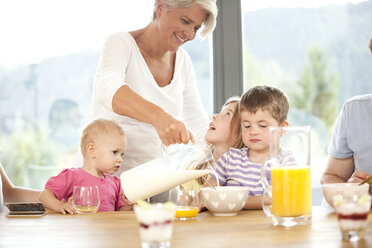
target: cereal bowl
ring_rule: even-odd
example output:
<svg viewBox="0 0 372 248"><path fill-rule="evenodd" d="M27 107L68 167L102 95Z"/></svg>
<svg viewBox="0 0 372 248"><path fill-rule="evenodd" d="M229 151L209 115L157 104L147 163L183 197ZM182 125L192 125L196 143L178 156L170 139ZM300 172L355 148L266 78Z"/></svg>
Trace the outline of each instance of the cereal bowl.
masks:
<svg viewBox="0 0 372 248"><path fill-rule="evenodd" d="M355 195L361 196L368 193L369 189L369 184L366 183L362 185L359 185L359 183L334 183L330 184L322 184L321 187L322 192L323 196L326 201L330 206L334 207L332 200L335 195L341 195L345 197L351 197Z"/></svg>
<svg viewBox="0 0 372 248"><path fill-rule="evenodd" d="M237 214L244 206L247 200L249 191L248 187L236 186L223 186L219 187L215 187L215 189L211 187L201 188L201 198L207 208L213 215L218 216L233 216Z"/></svg>

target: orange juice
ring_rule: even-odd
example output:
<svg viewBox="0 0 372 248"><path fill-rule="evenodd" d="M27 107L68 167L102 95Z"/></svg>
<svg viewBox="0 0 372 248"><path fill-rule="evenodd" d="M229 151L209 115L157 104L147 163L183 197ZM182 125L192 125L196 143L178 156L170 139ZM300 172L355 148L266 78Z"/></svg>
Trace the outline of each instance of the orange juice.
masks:
<svg viewBox="0 0 372 248"><path fill-rule="evenodd" d="M288 167L284 166L282 167L275 167L271 168L272 197L272 211L273 215L283 217L294 217L304 215L311 214L312 205L311 198L311 179L310 168L309 166L297 167Z"/></svg>
<svg viewBox="0 0 372 248"><path fill-rule="evenodd" d="M179 219L185 218L186 219L191 219L196 217L199 211L199 209L198 207L190 206L177 206L176 211L176 215L175 217Z"/></svg>
<svg viewBox="0 0 372 248"><path fill-rule="evenodd" d="M99 205L97 206L86 206L74 205L75 208L77 213L96 213L98 211L99 207Z"/></svg>

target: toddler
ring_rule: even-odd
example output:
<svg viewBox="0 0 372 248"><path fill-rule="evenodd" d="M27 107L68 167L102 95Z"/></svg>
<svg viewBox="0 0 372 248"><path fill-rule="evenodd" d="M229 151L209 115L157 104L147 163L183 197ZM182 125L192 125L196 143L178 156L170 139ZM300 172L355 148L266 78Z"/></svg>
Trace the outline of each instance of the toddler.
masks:
<svg viewBox="0 0 372 248"><path fill-rule="evenodd" d="M72 198L74 186L98 186L100 195L100 205L98 211L132 210L132 204L127 200L122 190L120 180L112 174L118 171L121 165L127 144L126 138L123 130L113 121L101 119L97 119L88 125L84 130L81 139L81 149L84 161L81 168L64 169L59 175L50 178L46 183L45 188L40 195L40 199L46 207L57 211L63 214L70 213L77 213L72 205Z"/></svg>
<svg viewBox="0 0 372 248"><path fill-rule="evenodd" d="M289 109L289 102L287 97L284 92L277 88L268 86L257 86L250 89L242 95L240 103L240 122L242 139L246 148L236 149L238 148L230 148L214 165L221 186L245 186L249 188L249 197L244 209L258 209L262 208L262 200L263 188L261 182L261 169L263 164L270 156L270 147L269 131L270 127L288 126L287 117ZM216 181L213 177L210 182L216 186Z"/></svg>

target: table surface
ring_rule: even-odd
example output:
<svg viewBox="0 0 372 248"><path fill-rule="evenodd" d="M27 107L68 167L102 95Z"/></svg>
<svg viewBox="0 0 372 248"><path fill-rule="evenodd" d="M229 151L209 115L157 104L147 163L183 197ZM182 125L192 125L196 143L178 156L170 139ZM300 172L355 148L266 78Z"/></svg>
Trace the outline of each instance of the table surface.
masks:
<svg viewBox="0 0 372 248"><path fill-rule="evenodd" d="M270 218L266 217L262 210L242 211L235 216L227 217L217 217L207 212L200 213L195 220L181 221L177 219L174 223L174 231L171 243L171 247L279 247L372 247L372 212L370 212L364 240L354 242L342 241L340 232L338 227L337 218L334 212L320 207L313 207L312 225L287 228L272 226ZM137 222L133 211L125 212L106 212L84 215L65 215L50 213L42 217L19 217L7 218L4 213L0 213L0 247L107 247L140 247L140 241Z"/></svg>

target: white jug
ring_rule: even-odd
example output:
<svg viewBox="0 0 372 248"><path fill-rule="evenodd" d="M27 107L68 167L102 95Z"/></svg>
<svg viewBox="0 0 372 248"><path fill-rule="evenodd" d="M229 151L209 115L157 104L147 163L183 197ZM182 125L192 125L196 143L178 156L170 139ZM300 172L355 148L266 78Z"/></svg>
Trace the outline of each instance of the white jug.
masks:
<svg viewBox="0 0 372 248"><path fill-rule="evenodd" d="M200 177L205 175L211 173L211 163L213 163L213 157L209 149L203 144L197 143L199 144L175 145L164 152L163 156L145 163L122 173L120 177L124 193L129 200L134 203L139 200L143 200L166 191L179 185ZM207 165L202 167L201 165Z"/></svg>

